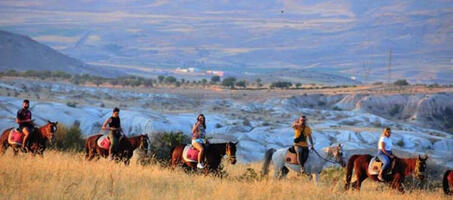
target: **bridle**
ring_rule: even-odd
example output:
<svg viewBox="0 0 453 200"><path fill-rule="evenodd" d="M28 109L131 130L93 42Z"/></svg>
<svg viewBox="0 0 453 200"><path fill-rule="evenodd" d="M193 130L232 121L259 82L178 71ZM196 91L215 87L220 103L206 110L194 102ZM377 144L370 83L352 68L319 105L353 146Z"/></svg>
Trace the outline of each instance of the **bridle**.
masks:
<svg viewBox="0 0 453 200"><path fill-rule="evenodd" d="M335 164L339 164L342 165L340 164L345 163L340 161L335 160L331 160L323 157L313 148L312 147L313 153L314 151L316 155L322 159L328 162ZM340 151L339 153L341 154L340 157L341 160L342 158L342 154L344 154Z"/></svg>

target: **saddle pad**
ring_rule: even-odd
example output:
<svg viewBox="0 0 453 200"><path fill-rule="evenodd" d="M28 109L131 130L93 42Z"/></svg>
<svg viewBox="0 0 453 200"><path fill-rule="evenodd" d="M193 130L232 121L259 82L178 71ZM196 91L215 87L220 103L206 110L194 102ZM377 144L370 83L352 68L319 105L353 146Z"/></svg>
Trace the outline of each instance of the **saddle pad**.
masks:
<svg viewBox="0 0 453 200"><path fill-rule="evenodd" d="M110 141L107 135L104 135L100 137L97 141L97 145L101 148L107 150L109 149L110 145Z"/></svg>
<svg viewBox="0 0 453 200"><path fill-rule="evenodd" d="M291 164L300 164L297 161L297 155L294 151L294 154L291 150L291 148L295 149L292 147L290 148L289 148L286 154L285 158L285 162Z"/></svg>
<svg viewBox="0 0 453 200"><path fill-rule="evenodd" d="M23 141L24 134L16 129L12 129L9 134L8 141L9 144L16 145L21 145Z"/></svg>
<svg viewBox="0 0 453 200"><path fill-rule="evenodd" d="M370 162L369 166L368 167L368 173L371 175L378 175L382 168L383 164L377 157L373 157ZM387 170L387 174L391 174L393 168L395 164L394 159L391 164L391 169Z"/></svg>
<svg viewBox="0 0 453 200"><path fill-rule="evenodd" d="M193 145L186 145L183 151L183 159L187 162L197 162L198 158L198 153L200 152L191 146Z"/></svg>

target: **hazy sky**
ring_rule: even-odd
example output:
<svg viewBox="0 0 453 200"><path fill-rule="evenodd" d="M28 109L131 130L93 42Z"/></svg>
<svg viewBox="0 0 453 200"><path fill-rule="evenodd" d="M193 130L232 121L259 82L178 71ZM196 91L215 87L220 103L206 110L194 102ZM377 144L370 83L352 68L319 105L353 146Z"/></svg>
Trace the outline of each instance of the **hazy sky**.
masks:
<svg viewBox="0 0 453 200"><path fill-rule="evenodd" d="M271 1L254 0L238 1L178 1L117 0L105 1L83 0L59 1L53 0L20 1L14 0L0 0L0 29L23 34L88 63L105 63L146 66L183 67L190 66L231 70L247 69L251 71L266 69L291 68L311 68L323 70L337 70L348 75L360 72L365 61L375 74L382 74L389 49L393 52L395 72L422 71L430 68L452 70L453 54L453 1L340 1L293 1L289 0Z"/></svg>

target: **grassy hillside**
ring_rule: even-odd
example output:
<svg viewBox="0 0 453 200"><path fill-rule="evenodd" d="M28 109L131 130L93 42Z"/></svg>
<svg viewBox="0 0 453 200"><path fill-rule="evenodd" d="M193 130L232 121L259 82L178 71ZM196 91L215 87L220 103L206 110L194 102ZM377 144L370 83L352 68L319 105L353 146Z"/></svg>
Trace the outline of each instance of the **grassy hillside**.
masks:
<svg viewBox="0 0 453 200"><path fill-rule="evenodd" d="M127 167L102 160L95 162L86 162L81 154L54 152L47 152L44 158L21 155L14 158L10 152L0 158L0 199L198 199L319 199L422 199L427 200L448 199L438 188L431 191L414 190L403 195L391 190L381 185L365 181L361 192L344 192L342 188L344 176L341 171L331 170L321 176L321 182L317 187L304 176L298 176L293 173L286 180L278 181L271 179L265 179L259 180L254 178L253 171L259 172L261 163L232 165L226 164L225 169L228 176L223 179L200 175L188 175L179 169L174 171L154 165L148 166L139 166L134 163Z"/></svg>

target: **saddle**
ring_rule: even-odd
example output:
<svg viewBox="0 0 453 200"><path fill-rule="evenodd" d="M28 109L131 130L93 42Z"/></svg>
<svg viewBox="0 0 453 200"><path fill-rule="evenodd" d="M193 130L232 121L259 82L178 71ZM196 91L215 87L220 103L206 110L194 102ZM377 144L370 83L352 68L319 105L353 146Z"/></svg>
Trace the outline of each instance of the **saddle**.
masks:
<svg viewBox="0 0 453 200"><path fill-rule="evenodd" d="M368 167L368 173L371 175L378 175L382 168L383 164L376 155L375 157L372 158ZM387 175L390 175L392 173L393 169L394 168L396 163L396 159L392 159L394 160L391 160L391 165L389 169L387 169Z"/></svg>
<svg viewBox="0 0 453 200"><path fill-rule="evenodd" d="M12 129L9 134L8 139L8 143L12 145L22 145L23 140L24 136L24 135L20 130L16 129Z"/></svg>
<svg viewBox="0 0 453 200"><path fill-rule="evenodd" d="M197 163L198 161L198 157L199 151L190 144L189 144L185 146L183 152L183 157L184 161L188 162L192 162ZM209 147L209 145L207 144L203 144L204 149L205 153Z"/></svg>
<svg viewBox="0 0 453 200"><path fill-rule="evenodd" d="M108 150L110 146L110 141L107 135L105 135L101 136L99 139L98 137L97 144L100 148L101 148L105 150Z"/></svg>
<svg viewBox="0 0 453 200"><path fill-rule="evenodd" d="M191 145L186 145L183 151L183 159L187 162L198 162L198 157L199 151L196 149Z"/></svg>
<svg viewBox="0 0 453 200"><path fill-rule="evenodd" d="M292 146L288 148L285 158L285 162L289 164L294 164L299 165L299 162L297 160L297 154L295 149L294 146Z"/></svg>

